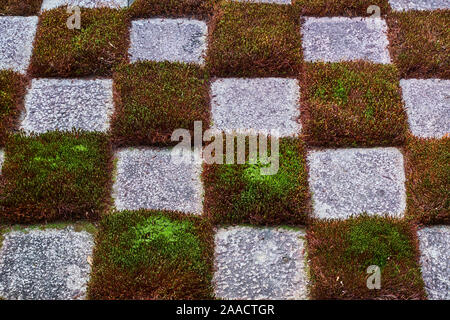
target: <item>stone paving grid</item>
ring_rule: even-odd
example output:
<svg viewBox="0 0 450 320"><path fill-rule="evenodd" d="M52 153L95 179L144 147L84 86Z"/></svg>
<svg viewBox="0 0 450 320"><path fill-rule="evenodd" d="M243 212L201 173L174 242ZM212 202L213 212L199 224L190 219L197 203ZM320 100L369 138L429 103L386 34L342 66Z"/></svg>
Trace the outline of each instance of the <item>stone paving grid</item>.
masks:
<svg viewBox="0 0 450 320"><path fill-rule="evenodd" d="M305 266L305 258L303 254L305 232L276 228L265 228L241 227L237 226L218 230L215 238L216 252L214 283L217 297L224 299L307 299L307 284Z"/></svg>
<svg viewBox="0 0 450 320"><path fill-rule="evenodd" d="M50 10L62 6L66 6L68 5L73 6L77 6L87 8L104 7L119 8L128 6L128 0L44 0L41 7L41 11Z"/></svg>
<svg viewBox="0 0 450 320"><path fill-rule="evenodd" d="M401 79L400 84L407 113L410 128L413 134L420 137L429 138L440 138L450 133L450 80L434 79Z"/></svg>
<svg viewBox="0 0 450 320"><path fill-rule="evenodd" d="M22 74L25 74L29 64L32 52L32 45L37 27L38 17L34 16L26 17L4 16L0 16L0 69L11 69Z"/></svg>
<svg viewBox="0 0 450 320"><path fill-rule="evenodd" d="M92 253L94 243L92 235L84 231L75 232L71 226L61 230L36 230L28 229L24 231L15 231L5 234L2 246L0 250L0 298L27 300L32 299L48 299L52 300L81 299L85 298L87 282L89 278L90 268L88 258Z"/></svg>
<svg viewBox="0 0 450 320"><path fill-rule="evenodd" d="M420 10L429 10L446 9L450 9L450 1L446 0L389 0L389 3L392 9L397 11Z"/></svg>
<svg viewBox="0 0 450 320"><path fill-rule="evenodd" d="M202 203L203 191L200 179L201 167L201 163L194 163L195 155L193 152L187 155L193 160L189 163L183 163L175 164L171 158L171 151L168 149L139 149L123 149L117 153L117 172L116 181L113 188L116 208L120 210L155 209L163 209L197 214L201 214L202 210Z"/></svg>
<svg viewBox="0 0 450 320"><path fill-rule="evenodd" d="M21 128L28 132L32 132L41 133L54 130L69 131L73 128L82 129L88 131L100 131L104 132L109 129L109 117L113 113L114 109L113 101L112 80L108 79L83 80L75 79L33 79L31 86L25 98L25 107L26 111L21 124Z"/></svg>

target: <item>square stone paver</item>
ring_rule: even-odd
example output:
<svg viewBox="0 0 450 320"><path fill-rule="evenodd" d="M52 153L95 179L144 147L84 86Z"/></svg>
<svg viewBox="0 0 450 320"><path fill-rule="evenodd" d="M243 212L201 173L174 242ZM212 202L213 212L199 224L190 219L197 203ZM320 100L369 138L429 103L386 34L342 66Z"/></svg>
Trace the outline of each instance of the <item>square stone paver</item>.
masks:
<svg viewBox="0 0 450 320"><path fill-rule="evenodd" d="M378 18L367 18L327 17L320 18L308 17L302 25L303 45L305 60L312 62L321 61L330 62L351 61L360 59L370 61L377 63L390 63L390 57L388 49L387 28L386 22L382 19Z"/></svg>
<svg viewBox="0 0 450 320"><path fill-rule="evenodd" d="M406 208L405 181L403 157L399 150L395 148L374 148L372 149L333 149L318 151L311 151L307 158L309 166L309 180L313 201L314 215L319 218L345 218L365 212L369 214L388 214L395 217L402 217Z"/></svg>
<svg viewBox="0 0 450 320"><path fill-rule="evenodd" d="M419 240L421 255L420 259L422 270L422 275L425 283L425 287L429 299L436 300L450 300L450 226L434 226L424 228L418 231Z"/></svg>
<svg viewBox="0 0 450 320"><path fill-rule="evenodd" d="M85 80L73 79L33 79L31 86L25 98L25 113L20 127L27 132L34 132L41 133L54 130L70 130L74 128L90 131L106 131L109 127L109 118L114 110L112 88L112 80L106 79Z"/></svg>
<svg viewBox="0 0 450 320"><path fill-rule="evenodd" d="M277 130L280 136L292 136L300 134L301 126L298 119L300 115L299 98L299 88L298 81L294 79L272 78L261 78L247 79L227 78L214 81L211 86L212 102L211 100L213 128L229 133L233 131L242 132L248 132L268 134L272 130Z"/></svg>
<svg viewBox="0 0 450 320"><path fill-rule="evenodd" d="M389 3L392 9L397 11L414 10L429 10L446 9L450 8L450 0L389 0Z"/></svg>
<svg viewBox="0 0 450 320"><path fill-rule="evenodd" d="M4 161L4 150L2 149L0 149L0 175L2 172L2 168Z"/></svg>
<svg viewBox="0 0 450 320"><path fill-rule="evenodd" d="M191 19L141 19L132 21L131 34L130 36L131 40L129 52L131 62L135 62L141 60L184 62L189 63L189 62L202 64L204 60L204 55L206 48L207 26L205 22Z"/></svg>
<svg viewBox="0 0 450 320"><path fill-rule="evenodd" d="M214 282L216 297L224 299L307 299L307 277L305 269L305 258L304 254L305 240L305 234L303 230L297 231L280 228L257 228L237 226L223 229L219 229L215 237L215 263L216 271L214 277Z"/></svg>
<svg viewBox="0 0 450 320"><path fill-rule="evenodd" d="M117 8L124 7L128 6L128 0L43 0L42 6L40 11L53 9L62 6L66 6L68 5L73 6L77 6L86 8L105 7Z"/></svg>
<svg viewBox="0 0 450 320"><path fill-rule="evenodd" d="M450 133L450 80L432 79L402 79L400 82L411 131L415 135L419 137L430 138L440 138Z"/></svg>
<svg viewBox="0 0 450 320"><path fill-rule="evenodd" d="M4 235L3 245L0 250L0 297L7 299L18 299L23 300L40 299L81 299L85 297L91 267L88 261L92 251L94 243L92 235L85 231L75 232L71 226L61 230L53 229L40 230L36 229L29 229L25 232L21 231L12 231Z"/></svg>
<svg viewBox="0 0 450 320"><path fill-rule="evenodd" d="M0 17L0 69L11 69L20 73L25 74L29 64L32 52L32 46L37 27L38 20L38 16L23 17L7 16Z"/></svg>
<svg viewBox="0 0 450 320"><path fill-rule="evenodd" d="M192 160L190 163L176 163L172 160L170 149L151 149L133 148L120 150L117 154L117 175L114 187L114 196L116 208L120 210L155 209L178 211L189 213L200 214L202 211L203 188L200 180L201 168L201 163L194 161L194 152L189 153Z"/></svg>

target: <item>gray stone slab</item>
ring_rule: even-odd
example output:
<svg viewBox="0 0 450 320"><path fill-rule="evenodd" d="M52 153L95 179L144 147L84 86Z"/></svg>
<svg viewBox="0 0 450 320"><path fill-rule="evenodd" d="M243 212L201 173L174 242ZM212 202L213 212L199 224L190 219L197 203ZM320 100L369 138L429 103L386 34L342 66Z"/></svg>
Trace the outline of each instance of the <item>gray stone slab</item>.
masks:
<svg viewBox="0 0 450 320"><path fill-rule="evenodd" d="M314 214L317 218L328 218L345 219L352 215L357 215L365 212L372 215L379 214L388 214L395 217L402 217L406 208L405 181L403 161L403 156L397 148L372 148L370 149L331 149L320 151L311 151L307 158L309 166L309 183L312 194Z"/></svg>
<svg viewBox="0 0 450 320"><path fill-rule="evenodd" d="M392 9L396 11L417 10L429 10L446 9L450 8L450 0L389 0L389 3Z"/></svg>
<svg viewBox="0 0 450 320"><path fill-rule="evenodd" d="M117 175L113 190L116 208L122 210L153 209L179 211L187 213L201 214L202 210L203 192L202 184L200 179L201 171L201 162L194 161L195 156L194 152L188 153L192 161L185 163L175 163L171 157L171 149L155 149L133 148L131 149L122 149L117 154Z"/></svg>
<svg viewBox="0 0 450 320"><path fill-rule="evenodd" d="M114 110L112 87L112 80L108 79L94 79L90 80L70 79L33 79L31 86L26 95L25 100L25 111L22 117L21 128L28 132L33 132L42 133L47 131L60 130L70 130L74 128L90 131L105 131L109 129L109 119Z"/></svg>
<svg viewBox="0 0 450 320"><path fill-rule="evenodd" d="M50 10L62 6L75 6L87 8L106 7L115 8L128 7L128 0L44 0L41 7L41 11L46 10Z"/></svg>
<svg viewBox="0 0 450 320"><path fill-rule="evenodd" d="M436 300L450 300L450 226L434 226L424 228L418 231L419 240L421 255L420 259L422 270L422 275L425 283L425 287L429 299Z"/></svg>
<svg viewBox="0 0 450 320"><path fill-rule="evenodd" d="M0 149L0 175L2 172L2 168L4 161L4 150L2 149Z"/></svg>
<svg viewBox="0 0 450 320"><path fill-rule="evenodd" d="M53 229L40 230L36 229L29 229L25 232L21 231L15 231L5 234L3 244L0 250L0 296L7 299L33 300L48 299L62 300L71 299L81 299L85 298L87 284L91 268L88 261L94 244L92 235L84 231L76 233L71 226L61 230Z"/></svg>
<svg viewBox="0 0 450 320"><path fill-rule="evenodd" d="M432 79L402 79L400 82L408 118L409 125L412 133L418 137L433 138L440 138L450 133L450 80Z"/></svg>
<svg viewBox="0 0 450 320"><path fill-rule="evenodd" d="M214 277L214 282L216 297L224 299L307 299L307 280L306 263L304 254L305 242L304 238L305 234L303 230L297 231L280 228L258 228L238 226L223 229L219 229L215 237L215 263L216 271Z"/></svg>
<svg viewBox="0 0 450 320"><path fill-rule="evenodd" d="M211 91L212 119L213 123L212 128L229 133L234 131L239 132L248 132L268 134L273 130L277 130L280 136L294 136L300 134L301 128L299 120L300 113L299 98L299 85L297 79L279 78L255 78L251 79L229 78L215 80L211 86Z"/></svg>
<svg viewBox="0 0 450 320"><path fill-rule="evenodd" d="M232 1L240 2L261 3L266 3L283 4L292 4L292 1L290 0L234 0Z"/></svg>
<svg viewBox="0 0 450 320"><path fill-rule="evenodd" d="M0 16L0 69L11 69L20 73L25 74L29 64L32 52L32 45L37 28L38 18L37 16L24 17L8 16Z"/></svg>
<svg viewBox="0 0 450 320"><path fill-rule="evenodd" d="M386 22L380 18L369 18L325 17L321 18L307 17L302 26L302 33L303 37L302 41L305 60L312 62L321 61L330 62L351 61L360 59L370 61L377 63L390 63L390 57L388 49L387 26Z"/></svg>
<svg viewBox="0 0 450 320"><path fill-rule="evenodd" d="M135 62L141 60L164 61L173 61L203 64L206 48L207 26L205 22L191 19L141 19L132 21L130 36L131 41L129 51L130 61Z"/></svg>

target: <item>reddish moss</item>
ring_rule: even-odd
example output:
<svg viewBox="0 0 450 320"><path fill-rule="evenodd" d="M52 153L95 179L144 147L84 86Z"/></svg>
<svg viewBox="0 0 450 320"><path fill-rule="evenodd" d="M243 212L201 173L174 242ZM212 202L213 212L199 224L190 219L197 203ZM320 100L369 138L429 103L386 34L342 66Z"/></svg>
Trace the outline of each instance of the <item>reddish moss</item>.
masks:
<svg viewBox="0 0 450 320"><path fill-rule="evenodd" d="M331 146L335 147L354 146L387 146L403 144L407 130L407 120L402 100L398 77L398 72L394 65L383 65L364 62L348 62L346 63L306 63L301 79L301 117L303 126L302 130L308 144L316 146Z"/></svg>
<svg viewBox="0 0 450 320"><path fill-rule="evenodd" d="M215 4L219 2L219 0L136 0L132 5L130 9L131 15L135 18L142 18L158 16L180 17L189 16L193 16L199 18L206 18L211 15Z"/></svg>
<svg viewBox="0 0 450 320"><path fill-rule="evenodd" d="M36 15L39 13L41 6L43 0L0 0L0 15L24 16Z"/></svg>
<svg viewBox="0 0 450 320"><path fill-rule="evenodd" d="M297 76L302 62L300 26L300 19L291 6L271 4L240 3L227 1L219 5L212 19L210 31L209 51L207 57L207 64L212 75L221 76Z"/></svg>
<svg viewBox="0 0 450 320"><path fill-rule="evenodd" d="M293 4L299 12L301 16L356 16L361 17L373 15L373 13L367 14L367 9L372 5L377 5L380 9L380 14L384 15L390 12L390 8L388 0L293 0Z"/></svg>

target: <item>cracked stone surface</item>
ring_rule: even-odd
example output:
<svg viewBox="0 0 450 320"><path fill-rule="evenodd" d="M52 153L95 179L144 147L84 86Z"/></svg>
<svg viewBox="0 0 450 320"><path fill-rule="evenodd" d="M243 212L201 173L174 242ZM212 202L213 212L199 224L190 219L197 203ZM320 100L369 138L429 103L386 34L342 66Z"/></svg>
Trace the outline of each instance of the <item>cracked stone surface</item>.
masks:
<svg viewBox="0 0 450 320"><path fill-rule="evenodd" d="M301 130L301 126L298 119L300 115L299 96L299 85L297 79L271 78L255 78L251 79L229 78L215 80L211 85L212 128L218 130L230 133L234 131L239 132L248 132L268 134L273 130L277 130L279 136L294 136L299 134Z"/></svg>
<svg viewBox="0 0 450 320"><path fill-rule="evenodd" d="M92 235L84 231L75 232L71 226L61 230L53 229L40 230L36 229L26 229L26 232L20 231L15 231L5 234L3 244L0 250L0 296L9 299L19 299L24 300L45 299L52 300L81 299L85 298L87 284L90 272L90 266L88 259L92 252L94 243Z"/></svg>
<svg viewBox="0 0 450 320"><path fill-rule="evenodd" d="M33 79L31 86L25 97L25 112L22 116L21 128L28 132L42 133L47 131L60 130L71 130L72 128L83 129L89 131L105 131L109 129L109 119L114 110L112 88L112 80L108 79L82 80L76 79Z"/></svg>
<svg viewBox="0 0 450 320"><path fill-rule="evenodd" d="M239 226L232 227L219 229L215 237L215 261L216 271L214 277L214 283L216 296L223 299L307 299L307 278L305 268L304 243L305 232L301 230L297 231L280 228L258 228Z"/></svg>
<svg viewBox="0 0 450 320"><path fill-rule="evenodd" d="M446 9L450 8L450 0L389 0L389 3L392 9L397 11L414 10L429 10Z"/></svg>
<svg viewBox="0 0 450 320"><path fill-rule="evenodd" d="M193 160L198 159L192 151L187 151L187 158L191 161L176 163L172 158L170 149L133 148L120 150L117 154L117 175L113 190L116 208L120 210L154 209L179 211L187 213L202 214L203 189L200 179L201 171L201 163Z"/></svg>
<svg viewBox="0 0 450 320"><path fill-rule="evenodd" d="M406 207L405 181L403 161L403 156L397 148L372 148L370 149L331 149L320 151L311 151L307 158L309 166L309 182L313 200L314 215L318 218L331 218L344 219L365 212L372 215L379 214L388 214L395 217L402 217Z"/></svg>
<svg viewBox="0 0 450 320"><path fill-rule="evenodd" d="M203 64L204 60L203 56L206 50L207 26L205 22L191 19L143 19L132 21L130 36L131 41L129 51L130 61L135 62L141 60L166 61L193 63Z"/></svg>
<svg viewBox="0 0 450 320"><path fill-rule="evenodd" d="M37 16L24 17L8 16L0 16L0 69L11 69L20 73L25 74L29 64L32 52L32 45L37 28L38 18Z"/></svg>
<svg viewBox="0 0 450 320"><path fill-rule="evenodd" d="M128 0L44 0L41 7L41 11L48 10L56 8L60 6L65 6L69 5L72 6L76 6L88 8L103 7L109 7L113 8L128 7Z"/></svg>
<svg viewBox="0 0 450 320"><path fill-rule="evenodd" d="M425 287L429 299L436 300L450 300L450 226L434 226L424 228L418 231L419 240L421 255L420 259L422 270L422 275L425 283Z"/></svg>
<svg viewBox="0 0 450 320"><path fill-rule="evenodd" d="M412 133L418 137L431 138L440 138L450 133L450 80L432 79L402 79L400 83L407 113L409 125Z"/></svg>
<svg viewBox="0 0 450 320"><path fill-rule="evenodd" d="M362 59L378 63L390 63L390 57L388 49L387 26L386 22L380 18L362 18L332 17L317 18L308 16L302 26L304 56L306 61L314 62L319 61L331 62L350 61Z"/></svg>

